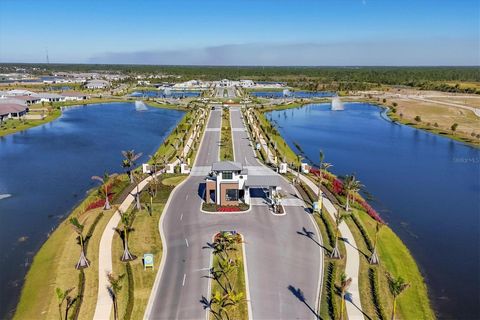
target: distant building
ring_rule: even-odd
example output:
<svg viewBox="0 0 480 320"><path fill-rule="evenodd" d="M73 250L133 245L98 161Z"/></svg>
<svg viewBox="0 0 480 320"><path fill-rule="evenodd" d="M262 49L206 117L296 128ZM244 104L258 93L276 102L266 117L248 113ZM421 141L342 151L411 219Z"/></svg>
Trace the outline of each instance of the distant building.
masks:
<svg viewBox="0 0 480 320"><path fill-rule="evenodd" d="M48 93L37 93L36 92L35 97L40 98L40 102L61 102L66 101L66 98L64 96L54 93L50 93L46 92Z"/></svg>
<svg viewBox="0 0 480 320"><path fill-rule="evenodd" d="M109 87L111 83L105 80L91 80L86 83L85 87L89 89L104 89Z"/></svg>
<svg viewBox="0 0 480 320"><path fill-rule="evenodd" d="M20 101L16 102L11 99L0 99L0 123L6 120L7 119L16 118L16 119L20 118L25 115L28 111L28 108L26 104L24 104Z"/></svg>
<svg viewBox="0 0 480 320"><path fill-rule="evenodd" d="M71 92L67 91L60 94L60 95L64 97L66 101L77 101L86 100L90 97L88 95L80 92Z"/></svg>
<svg viewBox="0 0 480 320"><path fill-rule="evenodd" d="M7 98L11 98L16 100L23 101L21 102L28 104L26 105L36 104L41 102L41 99L38 97L34 95L30 96L26 95L24 96L6 96Z"/></svg>
<svg viewBox="0 0 480 320"><path fill-rule="evenodd" d="M7 91L7 95L10 96L30 96L35 94L34 92L26 90L20 89L15 89Z"/></svg>
<svg viewBox="0 0 480 320"><path fill-rule="evenodd" d="M255 85L254 81L252 80L240 80L240 86L246 88L254 87Z"/></svg>

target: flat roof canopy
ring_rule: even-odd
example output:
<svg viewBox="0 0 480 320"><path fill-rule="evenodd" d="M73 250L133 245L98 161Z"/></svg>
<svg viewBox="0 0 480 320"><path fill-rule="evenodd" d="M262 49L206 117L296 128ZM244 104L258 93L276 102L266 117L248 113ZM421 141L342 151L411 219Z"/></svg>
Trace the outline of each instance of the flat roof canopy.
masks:
<svg viewBox="0 0 480 320"><path fill-rule="evenodd" d="M249 175L245 183L247 187L268 187L279 186L281 181L280 180L281 178L275 175L260 175L256 176Z"/></svg>

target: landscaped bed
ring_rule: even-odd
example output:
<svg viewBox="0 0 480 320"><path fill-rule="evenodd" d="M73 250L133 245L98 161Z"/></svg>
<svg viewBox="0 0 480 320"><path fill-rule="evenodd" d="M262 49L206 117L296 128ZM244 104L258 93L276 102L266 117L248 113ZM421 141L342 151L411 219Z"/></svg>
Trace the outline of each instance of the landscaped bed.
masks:
<svg viewBox="0 0 480 320"><path fill-rule="evenodd" d="M244 265L243 256L243 240L240 234L228 232L221 232L216 235L212 244L213 254L212 265L210 271L211 290L210 294L209 301L202 301L209 307L210 313L210 320L231 319L248 319L248 312Z"/></svg>
<svg viewBox="0 0 480 320"><path fill-rule="evenodd" d="M218 205L214 203L207 203L203 202L202 205L202 210L207 211L205 212L210 212L215 213L213 212L222 213L228 213L243 212L249 210L250 206L246 204L242 203L241 203L237 206L224 206Z"/></svg>

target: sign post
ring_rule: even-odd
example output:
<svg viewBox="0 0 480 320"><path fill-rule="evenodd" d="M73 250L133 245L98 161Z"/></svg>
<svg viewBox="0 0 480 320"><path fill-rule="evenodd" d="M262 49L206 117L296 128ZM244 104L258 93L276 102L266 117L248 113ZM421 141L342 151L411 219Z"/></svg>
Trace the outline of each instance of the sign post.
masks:
<svg viewBox="0 0 480 320"><path fill-rule="evenodd" d="M144 264L144 269L145 271L147 267L152 267L150 268L154 269L154 258L153 254L147 253L146 255L145 253L143 258Z"/></svg>

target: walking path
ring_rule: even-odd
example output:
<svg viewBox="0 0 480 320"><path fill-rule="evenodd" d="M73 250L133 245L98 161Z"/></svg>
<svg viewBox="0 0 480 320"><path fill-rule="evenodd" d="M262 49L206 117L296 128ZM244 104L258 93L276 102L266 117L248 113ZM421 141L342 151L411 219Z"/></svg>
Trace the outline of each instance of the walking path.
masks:
<svg viewBox="0 0 480 320"><path fill-rule="evenodd" d="M339 232L345 243L346 253L345 257L346 261L345 273L347 276L352 278L352 282L348 290L349 296L346 300L351 303L346 304L348 319L362 319L364 318L361 305L358 278L359 276L360 260L359 252L353 235L345 222L341 222L339 226ZM322 204L334 221L337 213L337 210L329 199L323 196ZM315 194L318 194L318 186L305 176L301 174L300 178L306 185L310 187Z"/></svg>
<svg viewBox="0 0 480 320"><path fill-rule="evenodd" d="M120 205L117 211L115 211L103 232L100 242L99 251L99 257L98 261L99 265L98 272L99 272L98 279L99 279L97 301L94 317L94 319L110 319L110 316L113 305L112 300L106 288L108 287L109 283L106 275L112 271L112 243L116 228L120 221L119 211L126 212L135 199L137 192L137 188L135 187ZM182 157L185 157L189 152L194 140L201 131L202 130L197 130L195 126L183 150ZM149 176L138 184L138 192L141 192L150 182L155 176ZM196 124L200 123L205 117L205 112L197 119ZM179 164L179 159L176 159L172 164L175 166ZM156 176L160 175L163 171L157 172Z"/></svg>
<svg viewBox="0 0 480 320"><path fill-rule="evenodd" d="M134 188L114 213L107 225L103 233L100 241L98 262L99 266L98 271L99 272L98 277L99 280L98 285L98 289L97 302L94 317L94 319L110 319L110 316L113 305L112 300L108 292L107 288L109 284L107 277L108 273L112 272L112 243L115 232L115 229L120 221L119 211L126 212L135 199L135 195L137 194L137 188ZM139 183L138 191L141 192L154 177L150 176Z"/></svg>

